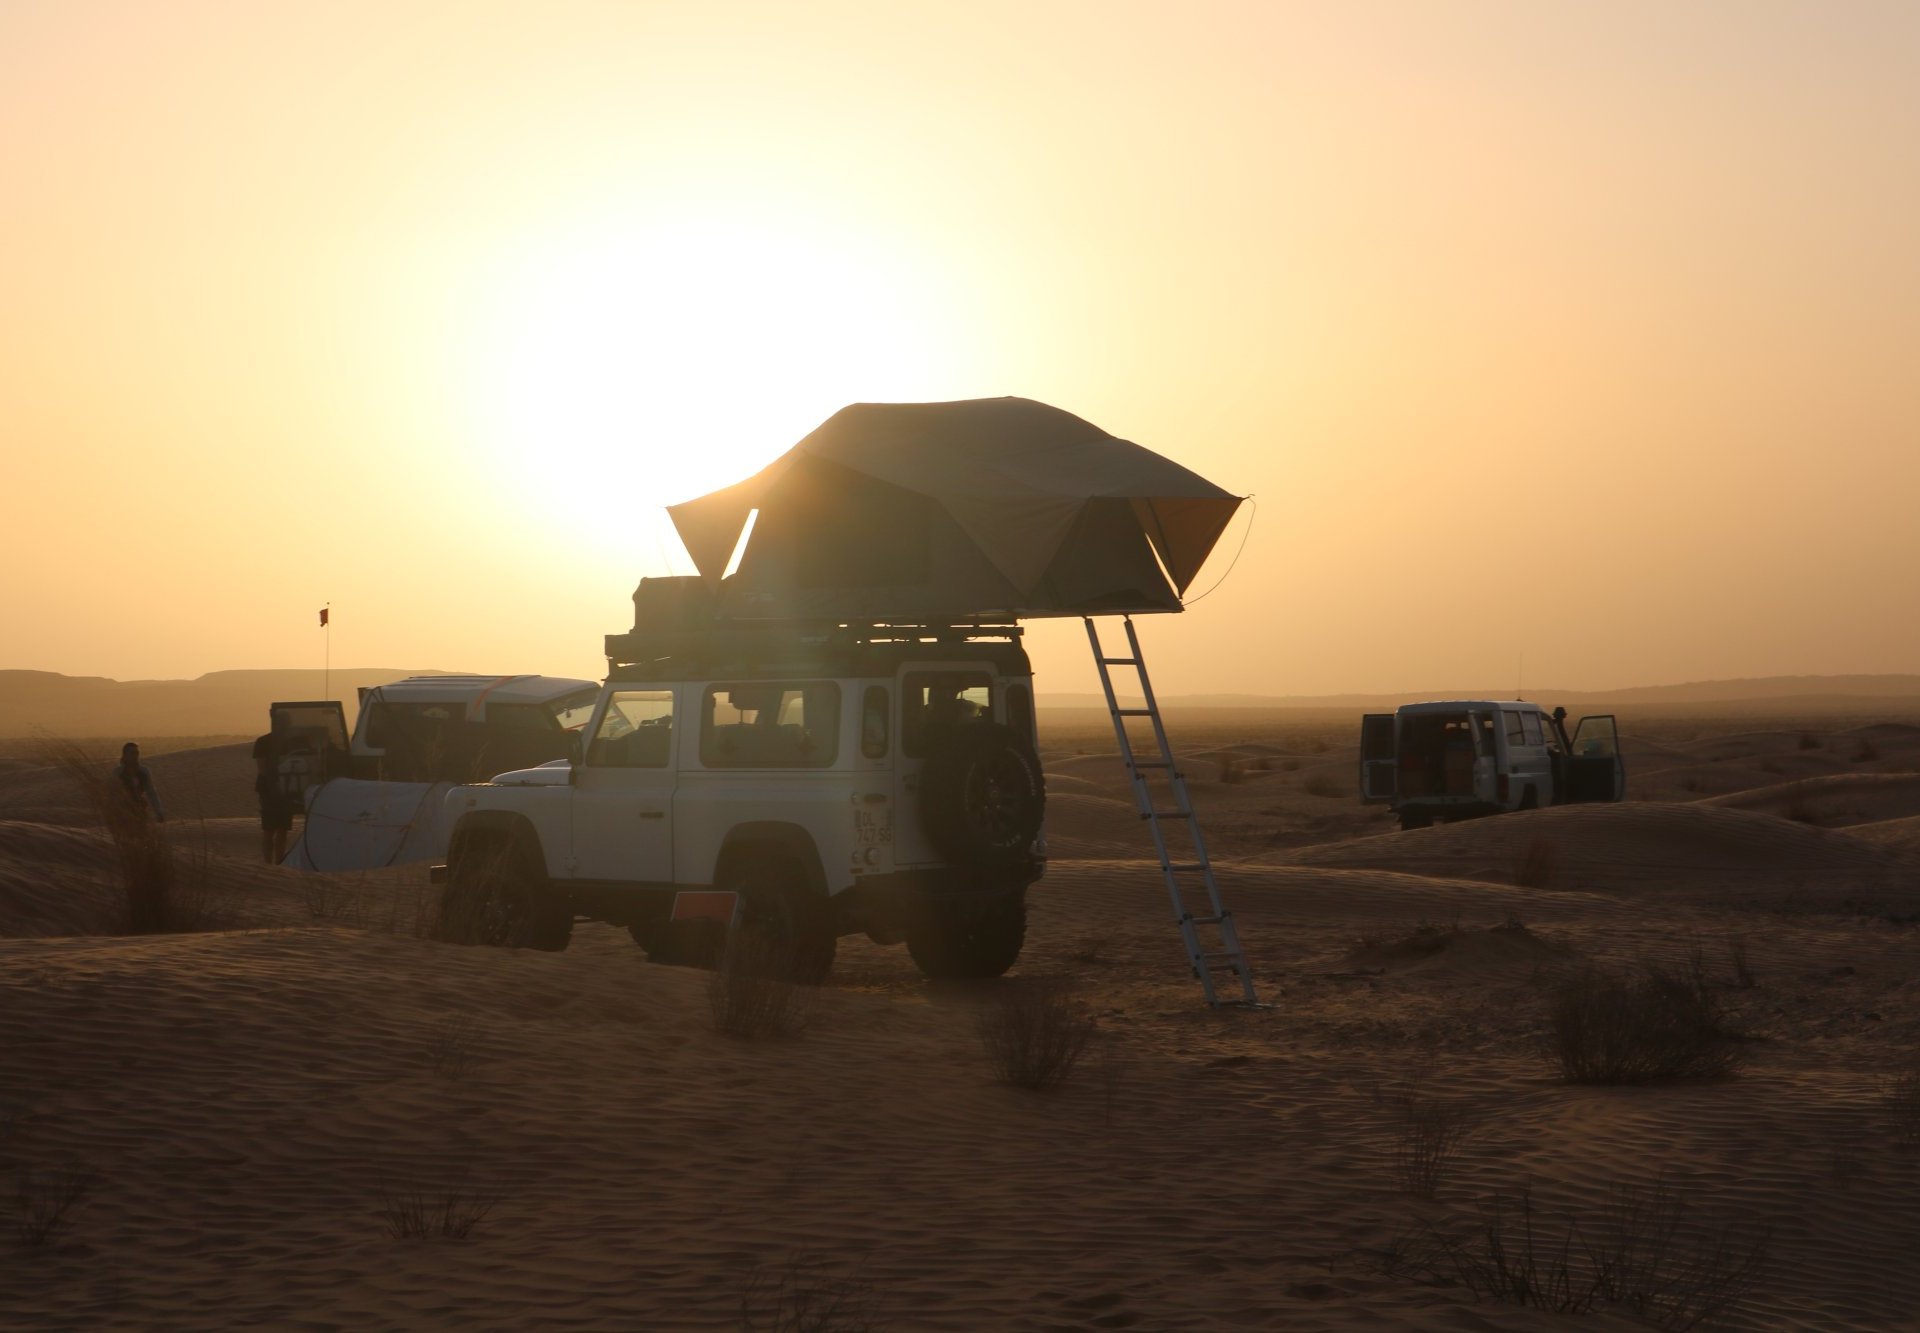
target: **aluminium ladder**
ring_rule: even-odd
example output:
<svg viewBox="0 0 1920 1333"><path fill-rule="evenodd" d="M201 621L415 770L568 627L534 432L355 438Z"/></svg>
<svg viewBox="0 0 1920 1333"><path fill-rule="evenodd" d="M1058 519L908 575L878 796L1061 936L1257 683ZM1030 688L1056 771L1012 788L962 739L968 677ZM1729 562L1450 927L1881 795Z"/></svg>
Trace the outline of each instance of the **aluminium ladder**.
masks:
<svg viewBox="0 0 1920 1333"><path fill-rule="evenodd" d="M1124 764L1127 768L1140 817L1149 827L1192 970L1201 982L1208 1004L1257 1004L1252 978L1230 909L1224 908L1210 857L1190 799L1184 775L1177 769L1146 669L1138 637L1130 617L1122 617L1130 656L1108 657L1103 649L1093 617L1084 617L1084 622ZM1131 667L1136 671L1145 708L1122 708L1111 676L1112 667ZM1149 717L1158 750L1159 759L1137 759L1127 728L1128 717ZM1178 863L1171 857L1164 821L1183 821L1191 838L1194 860ZM1241 998L1223 1001L1216 993L1215 976L1225 971L1237 975ZM1164 808L1147 781L1151 772L1165 772L1172 808ZM1205 886L1205 910L1196 913L1188 903L1197 888ZM1217 944L1211 948L1200 932L1207 927L1217 927Z"/></svg>

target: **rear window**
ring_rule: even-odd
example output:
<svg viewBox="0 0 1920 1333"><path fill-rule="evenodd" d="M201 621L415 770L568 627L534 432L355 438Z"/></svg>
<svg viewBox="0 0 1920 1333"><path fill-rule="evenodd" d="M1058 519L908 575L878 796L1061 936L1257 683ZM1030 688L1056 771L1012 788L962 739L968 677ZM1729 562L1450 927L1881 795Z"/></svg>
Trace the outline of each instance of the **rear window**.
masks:
<svg viewBox="0 0 1920 1333"><path fill-rule="evenodd" d="M1540 714L1529 712L1521 715L1524 730L1525 744L1532 746L1540 746L1543 742Z"/></svg>
<svg viewBox="0 0 1920 1333"><path fill-rule="evenodd" d="M1520 712L1503 711L1506 741L1510 748L1522 745L1524 741L1524 729Z"/></svg>
<svg viewBox="0 0 1920 1333"><path fill-rule="evenodd" d="M710 686L704 693L700 750L702 764L711 768L815 768L831 766L836 759L840 693L838 685L831 682L757 683Z"/></svg>
<svg viewBox="0 0 1920 1333"><path fill-rule="evenodd" d="M904 678L901 711L901 749L906 756L918 758L926 753L928 732L944 726L960 725L991 716L991 677L985 672L953 671L949 672L910 672Z"/></svg>

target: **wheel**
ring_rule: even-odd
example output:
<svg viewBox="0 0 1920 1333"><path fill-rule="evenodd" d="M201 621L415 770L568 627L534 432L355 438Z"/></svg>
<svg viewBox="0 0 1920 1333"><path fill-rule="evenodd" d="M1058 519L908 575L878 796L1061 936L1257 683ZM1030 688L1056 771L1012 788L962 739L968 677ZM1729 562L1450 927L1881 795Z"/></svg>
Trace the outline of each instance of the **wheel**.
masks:
<svg viewBox="0 0 1920 1333"><path fill-rule="evenodd" d="M1001 870L1024 864L1041 829L1046 799L1041 764L1029 741L1010 728L994 723L976 723L945 729L930 737L930 749L921 772L918 802L922 827L935 850L951 863L979 870Z"/></svg>
<svg viewBox="0 0 1920 1333"><path fill-rule="evenodd" d="M1020 889L983 903L962 901L929 904L907 932L907 948L916 965L928 978L944 980L981 979L1001 976L1017 961L1023 946L1027 920L1025 890Z"/></svg>
<svg viewBox="0 0 1920 1333"><path fill-rule="evenodd" d="M451 942L560 951L569 945L573 921L572 912L550 889L537 853L523 838L485 837L464 839L451 861L448 887L442 897L433 937Z"/></svg>
<svg viewBox="0 0 1920 1333"><path fill-rule="evenodd" d="M1403 831L1408 831L1427 828L1431 826L1433 819L1431 815L1423 812L1402 811L1400 815L1400 826Z"/></svg>
<svg viewBox="0 0 1920 1333"><path fill-rule="evenodd" d="M787 980L815 986L831 971L837 943L830 903L807 883L803 870L790 855L753 848L732 858L715 887L741 895L740 913L729 947L743 951L748 965L766 967Z"/></svg>
<svg viewBox="0 0 1920 1333"><path fill-rule="evenodd" d="M1516 808L1519 811L1527 811L1537 809L1538 804L1537 788L1530 785L1523 796Z"/></svg>

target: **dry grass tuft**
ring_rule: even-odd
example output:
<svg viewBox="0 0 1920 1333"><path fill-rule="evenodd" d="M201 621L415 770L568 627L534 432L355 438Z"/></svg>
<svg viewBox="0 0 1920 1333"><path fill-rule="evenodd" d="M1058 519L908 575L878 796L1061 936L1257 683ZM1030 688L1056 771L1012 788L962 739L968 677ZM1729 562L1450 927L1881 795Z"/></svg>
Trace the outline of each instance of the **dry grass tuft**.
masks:
<svg viewBox="0 0 1920 1333"><path fill-rule="evenodd" d="M874 1287L863 1278L864 1260L844 1275L833 1275L817 1255L795 1254L777 1273L757 1266L748 1275L741 1294L739 1317L743 1333L877 1333L887 1327Z"/></svg>
<svg viewBox="0 0 1920 1333"><path fill-rule="evenodd" d="M1392 1166L1396 1182L1401 1189L1422 1198L1433 1199L1443 1176L1461 1143L1478 1128L1479 1119L1472 1109L1461 1102L1429 1097L1417 1090L1384 1100L1395 1137Z"/></svg>
<svg viewBox="0 0 1920 1333"><path fill-rule="evenodd" d="M22 1167L17 1179L15 1194L15 1228L19 1243L28 1247L44 1245L55 1239L68 1223L71 1212L90 1192L96 1179L92 1173L80 1168L63 1168L39 1173Z"/></svg>
<svg viewBox="0 0 1920 1333"><path fill-rule="evenodd" d="M439 1021L429 1032L425 1046L425 1053L436 1074L449 1079L461 1078L483 1059L482 1040L484 1033L471 1015L450 1015Z"/></svg>
<svg viewBox="0 0 1920 1333"><path fill-rule="evenodd" d="M1791 821L1814 824L1821 818L1821 813L1814 807L1810 790L1805 780L1790 785L1787 795L1787 801L1782 812L1783 817Z"/></svg>
<svg viewBox="0 0 1920 1333"><path fill-rule="evenodd" d="M1397 1239L1380 1257L1388 1273L1462 1285L1477 1298L1570 1315L1612 1310L1659 1329L1682 1331L1715 1326L1740 1313L1767 1265L1771 1234L1765 1229L1744 1228L1695 1213L1689 1193L1658 1181L1650 1187L1617 1187L1596 1215L1549 1214L1533 1203L1530 1184L1489 1199L1473 1217L1426 1223Z"/></svg>
<svg viewBox="0 0 1920 1333"><path fill-rule="evenodd" d="M1320 797L1335 798L1349 795L1346 785L1336 776L1326 770L1319 770L1308 775L1303 784L1303 790L1308 794Z"/></svg>
<svg viewBox="0 0 1920 1333"><path fill-rule="evenodd" d="M332 923L338 922L358 926L364 921L365 895L362 885L346 878L321 873L303 875L300 880L300 890L303 904L309 915L316 920Z"/></svg>
<svg viewBox="0 0 1920 1333"><path fill-rule="evenodd" d="M1110 954L1113 942L1112 936L1102 933L1083 936L1069 955L1071 961L1084 965L1100 965L1112 961Z"/></svg>
<svg viewBox="0 0 1920 1333"><path fill-rule="evenodd" d="M1802 751L1808 751L1822 749L1822 742L1813 733L1804 731L1799 734L1798 741L1798 748Z"/></svg>
<svg viewBox="0 0 1920 1333"><path fill-rule="evenodd" d="M1569 1083L1617 1085L1720 1076L1729 1073L1741 1062L1740 1035L1732 1027L1696 953L1685 971L1646 966L1640 974L1623 976L1594 970L1573 974L1555 986L1550 1007L1547 1053Z"/></svg>
<svg viewBox="0 0 1920 1333"><path fill-rule="evenodd" d="M738 930L730 932L717 968L708 979L708 999L715 1033L748 1041L798 1037L812 1023L817 990L785 979L790 970L785 954L770 942Z"/></svg>
<svg viewBox="0 0 1920 1333"><path fill-rule="evenodd" d="M1246 782L1249 772L1249 765L1243 757L1235 756L1225 756L1220 762L1220 774L1219 781L1223 784L1236 785Z"/></svg>
<svg viewBox="0 0 1920 1333"><path fill-rule="evenodd" d="M1528 842L1516 862L1513 881L1517 886L1539 889L1550 887L1558 869L1559 861L1559 847L1553 840L1543 837L1535 837Z"/></svg>
<svg viewBox="0 0 1920 1333"><path fill-rule="evenodd" d="M1852 761L1858 763L1871 762L1877 760L1881 757L1881 752L1869 737L1862 737L1856 750L1852 757Z"/></svg>
<svg viewBox="0 0 1920 1333"><path fill-rule="evenodd" d="M394 1239L425 1239L437 1237L464 1241L490 1213L498 1201L497 1196L475 1193L464 1173L452 1185L443 1187L413 1186L380 1196L379 1214L389 1236Z"/></svg>
<svg viewBox="0 0 1920 1333"><path fill-rule="evenodd" d="M1754 989L1758 984L1756 975L1751 966L1748 948L1748 938L1744 933L1732 932L1725 937L1725 945L1734 985L1737 989L1747 990Z"/></svg>
<svg viewBox="0 0 1920 1333"><path fill-rule="evenodd" d="M1060 1085L1071 1073L1097 1026L1064 983L1049 980L1031 979L1005 984L997 1000L979 1019L977 1033L1001 1081L1038 1092Z"/></svg>

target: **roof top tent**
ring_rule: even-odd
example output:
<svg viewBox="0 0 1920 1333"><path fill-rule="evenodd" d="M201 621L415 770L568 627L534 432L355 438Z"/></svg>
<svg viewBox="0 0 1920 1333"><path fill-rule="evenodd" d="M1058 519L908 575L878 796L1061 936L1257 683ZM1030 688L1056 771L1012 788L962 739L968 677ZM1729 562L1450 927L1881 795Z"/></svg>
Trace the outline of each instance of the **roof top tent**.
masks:
<svg viewBox="0 0 1920 1333"><path fill-rule="evenodd" d="M1213 1004L1215 971L1232 970L1245 1003L1254 1002L1252 979L1167 739L1130 616L1174 612L1241 503L1240 498L1162 456L1044 403L1011 397L926 404L855 404L840 410L765 469L739 483L668 509L700 581L644 581L636 595L635 633L608 637L609 664L617 668L706 632L737 640L745 651L778 652L777 640L830 639L836 628L875 634L887 627L923 627L928 633L975 631L1036 617L1082 616L1142 818L1152 835L1191 963ZM1112 657L1101 647L1094 616L1124 615L1128 650ZM1116 667L1136 672L1146 708L1122 707L1110 671ZM1150 717L1154 756L1136 758L1127 720ZM1189 830L1191 848L1172 855L1161 820ZM1195 875L1205 887L1205 905L1188 905ZM772 634L755 649L750 638L757 623ZM1147 785L1149 771L1170 784L1156 795ZM1200 927L1217 929L1218 944L1202 944Z"/></svg>

